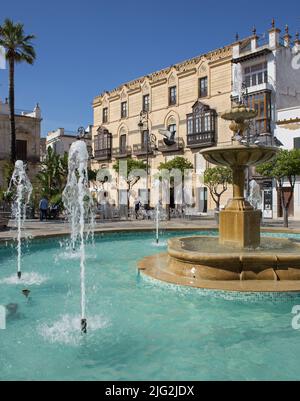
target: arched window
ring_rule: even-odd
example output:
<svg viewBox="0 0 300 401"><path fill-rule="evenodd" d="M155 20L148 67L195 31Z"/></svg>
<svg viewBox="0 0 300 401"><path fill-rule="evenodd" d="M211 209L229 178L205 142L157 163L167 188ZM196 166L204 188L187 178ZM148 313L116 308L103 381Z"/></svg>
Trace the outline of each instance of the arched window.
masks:
<svg viewBox="0 0 300 401"><path fill-rule="evenodd" d="M167 122L167 129L173 136L174 134L174 138L176 137L177 129L177 125L176 120L173 116L169 118Z"/></svg>

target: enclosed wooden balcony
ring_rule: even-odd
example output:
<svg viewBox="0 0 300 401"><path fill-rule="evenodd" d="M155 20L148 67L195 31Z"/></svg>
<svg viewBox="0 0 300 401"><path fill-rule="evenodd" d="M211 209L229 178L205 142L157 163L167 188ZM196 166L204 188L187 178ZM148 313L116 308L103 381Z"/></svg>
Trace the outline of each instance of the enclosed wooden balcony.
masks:
<svg viewBox="0 0 300 401"><path fill-rule="evenodd" d="M105 161L110 160L112 155L112 151L111 148L108 148L104 149L99 149L95 150L95 159L101 161Z"/></svg>
<svg viewBox="0 0 300 401"><path fill-rule="evenodd" d="M204 133L200 133L188 134L187 137L187 147L192 148L199 148L213 146L215 145L215 132L208 132Z"/></svg>

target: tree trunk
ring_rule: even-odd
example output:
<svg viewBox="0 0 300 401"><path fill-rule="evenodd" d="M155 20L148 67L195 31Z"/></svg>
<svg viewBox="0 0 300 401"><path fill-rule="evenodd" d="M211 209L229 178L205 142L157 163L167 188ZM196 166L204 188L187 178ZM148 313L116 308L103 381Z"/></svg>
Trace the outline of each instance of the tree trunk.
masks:
<svg viewBox="0 0 300 401"><path fill-rule="evenodd" d="M10 159L13 165L15 163L16 159L16 137L15 116L15 103L14 82L14 67L15 67L13 58L9 58L9 98L10 118L11 140L11 152Z"/></svg>
<svg viewBox="0 0 300 401"><path fill-rule="evenodd" d="M289 212L288 207L283 207L283 211L284 225L285 228L288 228L289 224L288 218Z"/></svg>

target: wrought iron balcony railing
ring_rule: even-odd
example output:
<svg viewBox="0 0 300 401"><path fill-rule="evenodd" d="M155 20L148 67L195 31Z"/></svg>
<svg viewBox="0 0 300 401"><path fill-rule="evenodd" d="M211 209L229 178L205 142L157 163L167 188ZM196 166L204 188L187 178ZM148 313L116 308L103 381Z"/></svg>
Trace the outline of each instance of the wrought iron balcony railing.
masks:
<svg viewBox="0 0 300 401"><path fill-rule="evenodd" d="M152 155L155 147L151 144L148 144L148 151L147 149L147 145L145 144L136 144L134 145L133 146L133 154L136 156L148 155Z"/></svg>
<svg viewBox="0 0 300 401"><path fill-rule="evenodd" d="M112 156L115 158L124 158L128 157L132 155L132 150L131 146L127 146L125 147L121 147L113 148L112 151Z"/></svg>
<svg viewBox="0 0 300 401"><path fill-rule="evenodd" d="M177 138L174 143L175 144L169 145L168 145L163 141L165 140L159 140L158 143L158 150L163 153L174 152L180 152L184 150L184 142L183 138Z"/></svg>

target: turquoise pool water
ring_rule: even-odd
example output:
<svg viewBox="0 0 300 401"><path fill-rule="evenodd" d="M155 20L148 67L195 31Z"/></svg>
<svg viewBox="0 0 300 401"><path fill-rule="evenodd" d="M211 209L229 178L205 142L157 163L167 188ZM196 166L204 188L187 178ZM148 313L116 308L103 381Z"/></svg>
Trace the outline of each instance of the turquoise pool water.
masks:
<svg viewBox="0 0 300 401"><path fill-rule="evenodd" d="M24 284L18 285L15 278L16 258L14 249L10 246L0 248L0 305L11 304L8 317L6 330L0 330L0 380L229 380L300 379L299 367L300 353L300 331L292 328L292 309L300 300L292 299L282 302L263 301L247 302L240 300L231 301L192 290L179 291L169 286L151 284L137 276L136 262L144 256L164 251L165 246L155 247L152 234L114 234L95 238L95 245L87 246L87 285L89 333L82 337L78 331L80 299L79 288L79 264L78 255L67 252L59 240L34 241L29 244L24 257ZM25 287L31 288L31 299L27 302L21 291ZM184 233L172 233L164 236L179 235Z"/></svg>

